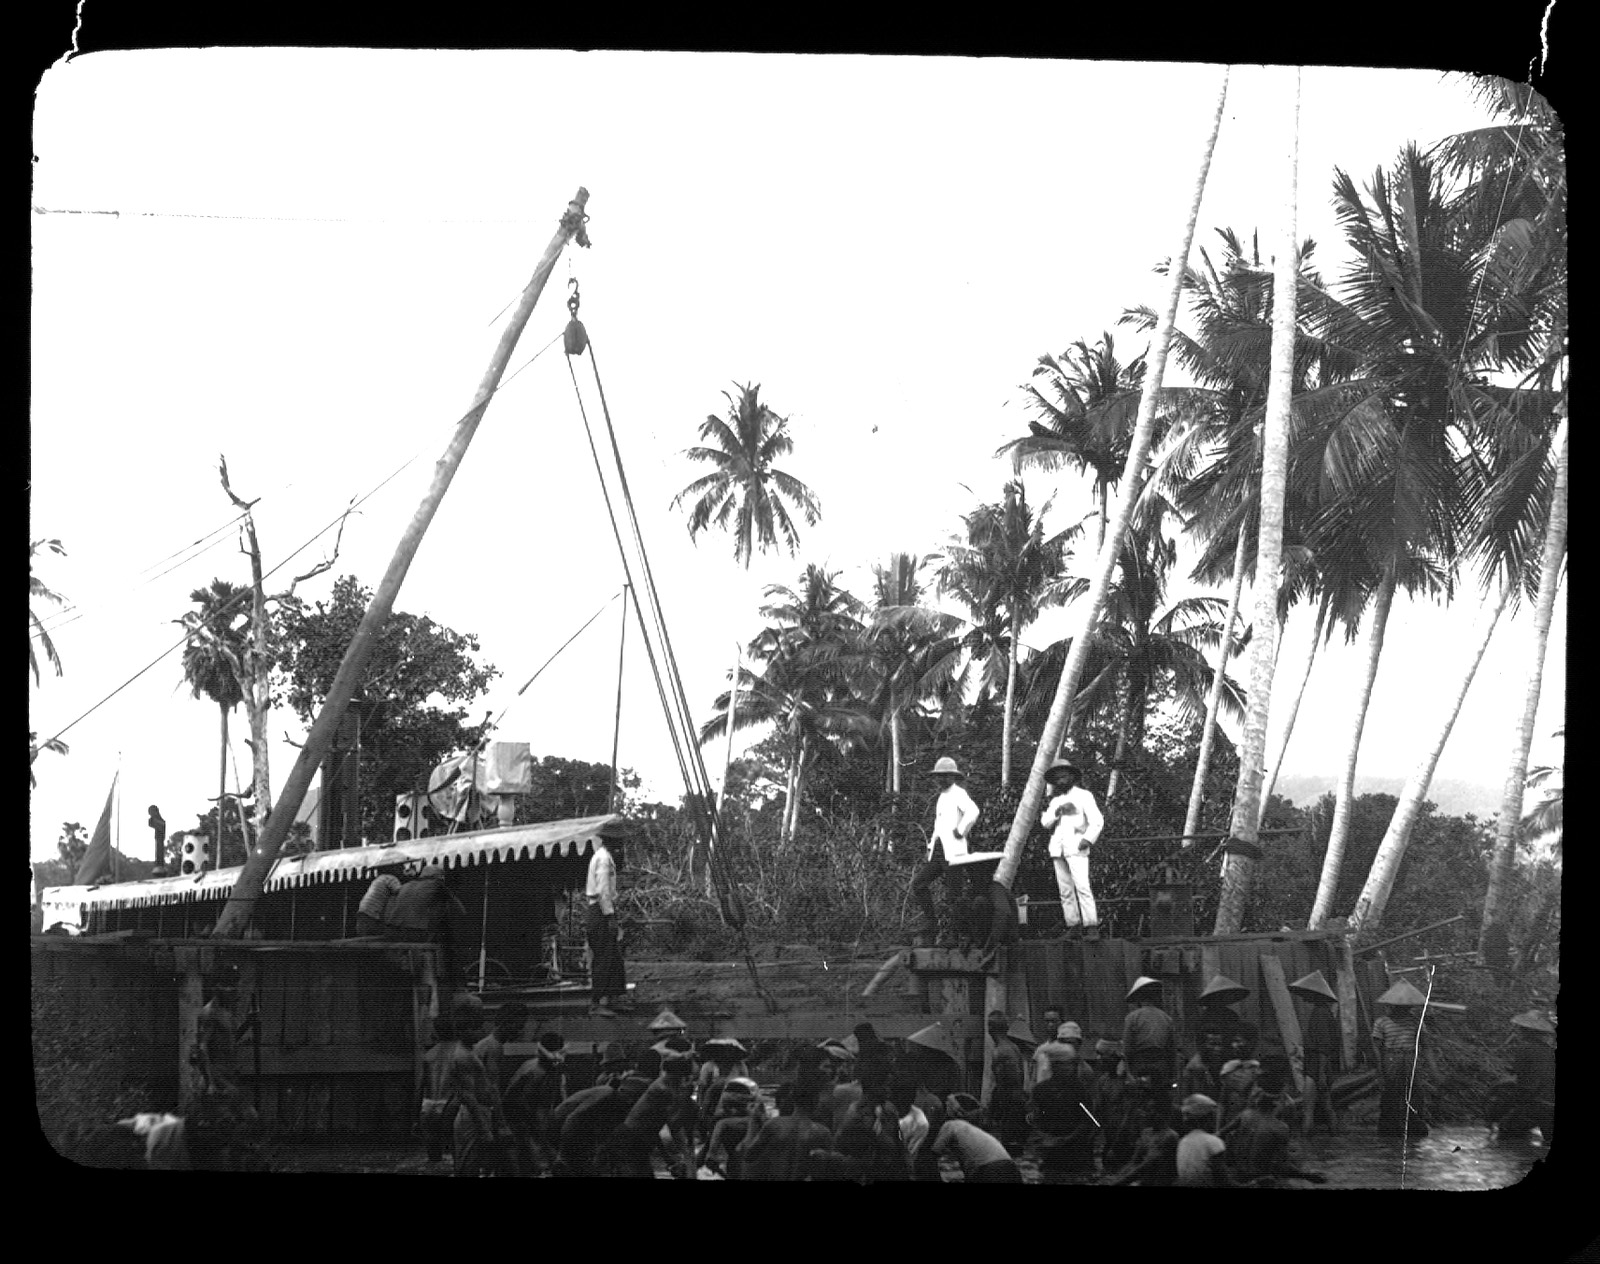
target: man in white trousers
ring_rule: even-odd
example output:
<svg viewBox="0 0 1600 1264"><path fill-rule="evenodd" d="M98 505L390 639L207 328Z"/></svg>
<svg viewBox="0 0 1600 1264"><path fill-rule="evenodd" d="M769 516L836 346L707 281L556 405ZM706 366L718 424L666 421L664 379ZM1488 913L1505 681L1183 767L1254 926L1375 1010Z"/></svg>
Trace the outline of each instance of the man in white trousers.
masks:
<svg viewBox="0 0 1600 1264"><path fill-rule="evenodd" d="M1098 921L1097 910L1089 879L1090 851L1103 830L1103 818L1092 793L1077 784L1080 770L1067 759L1058 757L1045 774L1050 796L1041 816L1041 825L1052 830L1048 851L1054 863L1065 925L1070 929L1081 927L1088 934L1097 935Z"/></svg>

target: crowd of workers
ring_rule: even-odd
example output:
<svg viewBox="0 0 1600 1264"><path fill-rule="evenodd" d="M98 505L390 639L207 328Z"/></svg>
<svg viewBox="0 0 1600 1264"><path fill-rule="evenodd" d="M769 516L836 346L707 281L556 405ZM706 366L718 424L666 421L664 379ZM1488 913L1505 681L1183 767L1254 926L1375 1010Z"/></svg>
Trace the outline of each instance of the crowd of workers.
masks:
<svg viewBox="0 0 1600 1264"><path fill-rule="evenodd" d="M1276 1049L1257 1050L1256 1029L1232 1008L1248 990L1219 975L1205 989L1190 1056L1183 1058L1173 1020L1161 1007L1161 983L1146 976L1134 981L1120 1038L1086 1042L1080 1025L1055 1008L1045 1013L1050 1038L1036 1045L1002 1012L989 1014L990 1074L982 1098L958 1090L950 1072L909 1044L897 1051L864 1022L847 1038L792 1050L782 1066L783 1080L769 1100L749 1074L749 1050L731 1037L693 1043L683 1022L665 1010L652 1022L649 1048L606 1047L588 1082L576 1083L558 1032L540 1035L535 1057L515 1064L504 1051L524 1036L530 1014L519 1002L505 1005L490 1020L477 998L462 994L441 1017L438 1043L429 1051L422 1124L431 1162L451 1147L456 1175L765 1180L940 1181L959 1168L966 1182L1020 1183L1019 1157L1033 1162L1043 1183L1130 1185L1292 1187L1323 1182L1296 1161L1294 1134L1341 1128L1333 1082L1339 1066L1335 995L1317 971L1290 986L1314 1007L1295 1059ZM1413 1066L1423 1047L1416 1022L1421 996L1402 983L1381 998L1388 1011L1371 1032L1381 1078L1380 1133L1426 1133ZM1521 1034L1515 1080L1505 1089L1497 1118L1502 1135L1539 1126L1549 1142L1553 1062L1547 1018L1531 1012L1512 1021Z"/></svg>

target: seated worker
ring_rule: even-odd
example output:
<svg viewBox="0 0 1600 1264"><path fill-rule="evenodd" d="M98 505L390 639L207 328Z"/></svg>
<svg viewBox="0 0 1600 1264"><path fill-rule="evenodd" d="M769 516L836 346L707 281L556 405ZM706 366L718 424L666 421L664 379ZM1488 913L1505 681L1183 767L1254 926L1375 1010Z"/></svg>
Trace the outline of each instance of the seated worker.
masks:
<svg viewBox="0 0 1600 1264"><path fill-rule="evenodd" d="M1232 1187L1236 1185L1223 1159L1228 1146L1212 1130L1216 1125L1218 1107L1216 1101L1201 1095L1194 1095L1184 1099L1180 1110L1185 1130L1179 1140L1175 1156L1178 1187L1203 1188Z"/></svg>
<svg viewBox="0 0 1600 1264"><path fill-rule="evenodd" d="M759 1105L759 1094L754 1081L743 1077L734 1077L722 1083L714 1110L703 1125L706 1138L697 1157L698 1164L730 1179L740 1179L742 1160L737 1148L749 1135L752 1124L752 1104Z"/></svg>
<svg viewBox="0 0 1600 1264"><path fill-rule="evenodd" d="M1022 1183L1022 1176L1010 1154L999 1140L981 1126L982 1114L980 1103L969 1094L955 1093L946 1099L947 1118L931 1144L931 1151L935 1156L952 1155L958 1160L966 1183Z"/></svg>
<svg viewBox="0 0 1600 1264"><path fill-rule="evenodd" d="M1513 1080L1497 1089L1490 1119L1499 1138L1508 1141L1524 1141L1534 1128L1538 1128L1548 1146L1553 1136L1556 1056L1551 1043L1556 1028L1538 1010L1530 1010L1510 1020L1518 1036L1511 1050Z"/></svg>
<svg viewBox="0 0 1600 1264"><path fill-rule="evenodd" d="M1172 1109L1156 1096L1147 1092L1136 1092L1126 1118L1135 1139L1127 1160L1103 1179L1103 1184L1167 1187L1177 1183L1177 1149L1180 1137L1172 1123Z"/></svg>
<svg viewBox="0 0 1600 1264"><path fill-rule="evenodd" d="M1092 1077L1080 1063L1072 1069L1055 1074L1033 1088L1028 1119L1034 1130L1033 1143L1039 1157L1039 1169L1044 1183L1065 1183L1094 1174L1095 1152L1101 1129L1089 1105L1093 1090Z"/></svg>
<svg viewBox="0 0 1600 1264"><path fill-rule="evenodd" d="M1258 1087L1236 1123L1227 1152L1232 1174L1239 1183L1270 1188L1295 1188L1294 1181L1322 1184L1327 1179L1320 1173L1300 1169L1290 1162L1290 1127L1281 1116L1290 1109L1284 1097L1270 1095Z"/></svg>
<svg viewBox="0 0 1600 1264"><path fill-rule="evenodd" d="M1224 1096L1222 1086L1221 1071L1226 1059L1222 1032L1212 1027L1203 1034L1201 1047L1186 1064L1180 1076L1180 1092L1183 1096L1202 1095L1220 1098Z"/></svg>
<svg viewBox="0 0 1600 1264"><path fill-rule="evenodd" d="M1219 1077L1222 1084L1223 1122L1225 1126L1237 1118L1248 1104L1250 1096L1260 1074L1261 1064L1253 1055L1245 1034L1241 1032L1235 1034L1230 1051L1230 1057L1220 1066Z"/></svg>
<svg viewBox="0 0 1600 1264"><path fill-rule="evenodd" d="M1075 1072L1080 1064L1080 1052L1083 1041L1082 1030L1077 1022L1062 1022L1051 1028L1047 1028L1047 1039L1037 1047L1033 1055L1034 1083L1038 1084L1050 1078L1059 1067L1070 1068Z"/></svg>

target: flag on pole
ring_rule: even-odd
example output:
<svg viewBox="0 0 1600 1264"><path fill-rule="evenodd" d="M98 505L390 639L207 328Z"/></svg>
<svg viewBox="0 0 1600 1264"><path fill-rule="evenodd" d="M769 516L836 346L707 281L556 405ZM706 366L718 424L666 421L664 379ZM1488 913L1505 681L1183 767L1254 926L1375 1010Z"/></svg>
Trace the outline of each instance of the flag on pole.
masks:
<svg viewBox="0 0 1600 1264"><path fill-rule="evenodd" d="M111 816L117 781L115 775L104 808L74 880L76 884L94 883L111 866Z"/></svg>

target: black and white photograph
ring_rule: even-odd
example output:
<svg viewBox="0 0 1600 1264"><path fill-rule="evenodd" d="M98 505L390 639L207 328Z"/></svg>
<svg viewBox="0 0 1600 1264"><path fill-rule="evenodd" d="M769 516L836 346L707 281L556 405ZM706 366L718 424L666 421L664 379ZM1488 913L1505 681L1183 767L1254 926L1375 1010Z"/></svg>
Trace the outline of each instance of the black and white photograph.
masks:
<svg viewBox="0 0 1600 1264"><path fill-rule="evenodd" d="M471 1178L1495 1191L1549 1175L1555 1128L1567 668L1568 398L1566 132L1533 64L1519 79L1466 69L828 52L71 45L40 75L32 103L28 424L31 1032L38 1128L53 1153L81 1168Z"/></svg>

